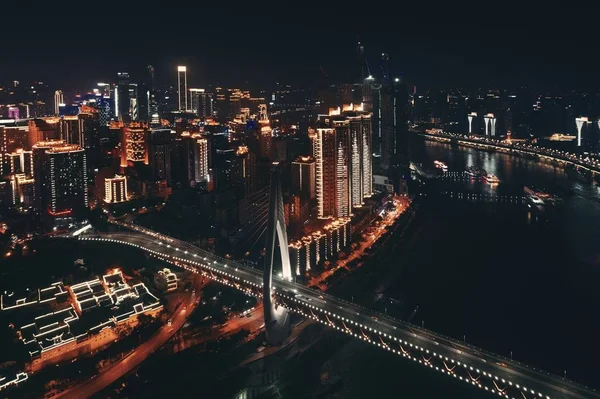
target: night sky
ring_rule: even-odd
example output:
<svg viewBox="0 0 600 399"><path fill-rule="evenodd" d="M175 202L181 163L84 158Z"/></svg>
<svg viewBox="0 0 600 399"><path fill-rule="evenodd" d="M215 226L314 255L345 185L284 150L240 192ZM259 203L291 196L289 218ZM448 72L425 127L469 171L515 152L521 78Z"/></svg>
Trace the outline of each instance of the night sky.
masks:
<svg viewBox="0 0 600 399"><path fill-rule="evenodd" d="M383 51L390 54L395 74L403 74L406 80L419 86L495 86L512 87L523 84L536 85L546 88L595 88L600 86L600 58L595 44L600 32L585 15L593 10L567 10L549 5L512 5L499 1L495 7L474 6L470 8L419 10L403 8L402 2L396 2L396 9L366 10L349 7L286 10L279 15L269 14L268 5L247 4L244 9L265 8L264 12L253 11L243 15L230 10L181 8L140 14L139 10L114 9L105 14L92 12L75 16L58 13L51 23L48 15L31 15L6 19L0 27L5 49L0 66L0 83L5 84L13 80L40 80L65 89L89 86L99 81L114 79L117 71L128 71L134 79L141 78L145 64L155 64L159 84L175 84L175 67L179 64L187 65L189 85L202 87L208 84L235 85L252 88L278 81L295 85L317 84L322 80L321 65L332 83L352 80L359 74L354 55L358 36L370 56L372 69L377 67L377 55ZM29 21L24 29L24 18Z"/></svg>

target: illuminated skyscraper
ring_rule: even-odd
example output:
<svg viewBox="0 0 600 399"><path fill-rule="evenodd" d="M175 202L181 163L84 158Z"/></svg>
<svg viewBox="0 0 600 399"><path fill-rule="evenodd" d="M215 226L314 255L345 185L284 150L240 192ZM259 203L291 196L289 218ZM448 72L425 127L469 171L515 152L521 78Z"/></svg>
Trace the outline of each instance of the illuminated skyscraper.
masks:
<svg viewBox="0 0 600 399"><path fill-rule="evenodd" d="M145 128L131 127L123 127L121 130L121 167L127 167L129 162L142 162L147 165L148 163L148 142L147 131Z"/></svg>
<svg viewBox="0 0 600 399"><path fill-rule="evenodd" d="M186 66L177 66L178 78L178 103L179 111L184 112L189 111L188 104L188 100L187 77L187 70Z"/></svg>
<svg viewBox="0 0 600 399"><path fill-rule="evenodd" d="M315 162L315 171L316 191L318 214L318 218L330 218L336 216L336 172L337 168L336 155L336 131L331 128L319 128L309 130L309 136L312 141L313 155Z"/></svg>
<svg viewBox="0 0 600 399"><path fill-rule="evenodd" d="M198 182L209 181L208 151L208 142L206 138L195 138L194 155L194 159L195 181Z"/></svg>
<svg viewBox="0 0 600 399"><path fill-rule="evenodd" d="M119 203L127 201L127 180L126 176L115 175L114 177L110 178L105 178L105 192L104 201L107 203Z"/></svg>
<svg viewBox="0 0 600 399"><path fill-rule="evenodd" d="M350 123L351 142L349 151L350 156L351 203L353 207L360 207L363 203L363 199L372 195L372 153L371 144L372 134L371 114L359 111L357 112L351 111L344 114Z"/></svg>
<svg viewBox="0 0 600 399"><path fill-rule="evenodd" d="M51 140L47 141L40 141L32 146L33 170L34 182L34 208L38 213L45 209L50 200L49 199L49 181L47 172L46 153L47 150L54 147L64 147L66 143L62 140Z"/></svg>
<svg viewBox="0 0 600 399"><path fill-rule="evenodd" d="M49 148L45 153L47 169L44 174L49 184L45 187L49 189L47 196L49 202L43 206L51 216L72 216L88 207L87 186L87 168L85 150L75 144Z"/></svg>
<svg viewBox="0 0 600 399"><path fill-rule="evenodd" d="M63 92L60 90L56 90L54 96L54 115L58 116L60 113L60 106L65 104L64 103L64 99Z"/></svg>

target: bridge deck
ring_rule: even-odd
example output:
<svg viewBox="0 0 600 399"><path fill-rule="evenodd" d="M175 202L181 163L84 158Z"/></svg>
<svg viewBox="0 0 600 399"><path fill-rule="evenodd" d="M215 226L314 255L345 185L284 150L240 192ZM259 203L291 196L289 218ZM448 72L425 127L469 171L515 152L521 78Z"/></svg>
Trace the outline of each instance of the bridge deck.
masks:
<svg viewBox="0 0 600 399"><path fill-rule="evenodd" d="M489 380L490 384L486 386L465 376L464 381L507 398L519 397L532 398L600 398L600 393L581 385L507 359L500 356L384 315L358 305L292 282L273 277L274 295L280 299L279 303L300 305L304 314L389 351L402 355L400 346L405 345L421 353L422 360L413 355L407 357L423 365L463 380L463 376L444 367L434 367L427 357L433 357L446 365L457 365ZM77 236L81 240L96 241L133 246L160 258L186 263L199 269L219 274L231 280L257 287L262 287L262 271L252 269L235 262L221 258L187 243L135 226L127 225L138 232L105 233ZM354 328L342 328L345 324ZM355 332L360 330L362 337ZM516 394L515 388L522 396Z"/></svg>

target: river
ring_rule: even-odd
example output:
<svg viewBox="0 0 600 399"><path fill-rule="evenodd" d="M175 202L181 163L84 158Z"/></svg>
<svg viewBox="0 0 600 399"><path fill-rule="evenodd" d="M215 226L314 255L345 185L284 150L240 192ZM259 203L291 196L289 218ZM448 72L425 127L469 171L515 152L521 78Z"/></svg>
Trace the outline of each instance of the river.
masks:
<svg viewBox="0 0 600 399"><path fill-rule="evenodd" d="M385 258L384 265L372 265L378 270L367 275L380 281L377 291L383 294L379 310L500 354L559 375L566 373L568 378L599 388L596 370L599 324L597 313L600 303L600 247L597 243L600 236L600 191L596 185L582 183L569 179L564 170L551 164L500 153L491 153L467 147L453 147L448 144L416 139L411 143L411 160L433 168L433 159L447 163L450 172L463 172L467 166L479 166L498 176L502 183L492 187L481 183L451 182L451 190L506 195L521 195L524 185L547 189L561 195L565 202L560 210L542 214L532 213L526 206L477 203L433 197L421 200L418 214L408 235ZM329 356L327 361L315 361L309 368L317 368L327 375L341 378L341 388L323 397L340 398L385 397L403 393L408 397L428 398L485 396L478 391L384 353L375 350L359 342L349 341ZM284 397L311 397L310 381L297 376L280 380ZM356 285L366 284L365 276L349 277L357 280Z"/></svg>

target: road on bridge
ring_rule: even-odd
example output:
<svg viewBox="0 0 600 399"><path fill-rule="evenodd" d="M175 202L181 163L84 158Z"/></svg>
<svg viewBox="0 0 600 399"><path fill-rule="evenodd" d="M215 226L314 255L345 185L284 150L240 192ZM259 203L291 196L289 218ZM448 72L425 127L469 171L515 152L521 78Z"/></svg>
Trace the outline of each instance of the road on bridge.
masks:
<svg viewBox="0 0 600 399"><path fill-rule="evenodd" d="M600 394L588 388L501 357L406 323L321 292L274 276L273 285L276 292L292 296L308 305L314 306L321 310L362 325L367 329L371 329L409 342L431 352L434 352L477 368L488 373L539 393L544 392L543 396L536 396L548 399L567 398L600 398ZM258 286L262 285L262 272L216 256L185 242L155 233L148 234L132 232L120 232L116 233L101 233L94 235L80 236L81 240L98 240L103 242L129 245L159 255L195 265L206 270L213 270Z"/></svg>

